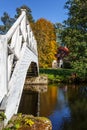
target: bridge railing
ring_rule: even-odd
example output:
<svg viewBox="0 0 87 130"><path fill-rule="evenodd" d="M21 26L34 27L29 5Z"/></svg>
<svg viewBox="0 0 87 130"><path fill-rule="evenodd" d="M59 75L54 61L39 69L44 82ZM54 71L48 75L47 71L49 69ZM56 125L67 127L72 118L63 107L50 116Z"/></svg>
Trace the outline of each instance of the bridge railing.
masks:
<svg viewBox="0 0 87 130"><path fill-rule="evenodd" d="M3 97L7 94L8 88L8 82L10 81L12 73L16 63L19 59L21 55L23 46L25 46L26 45L34 54L38 56L37 49L37 43L34 37L34 35L31 28L29 23L26 17L26 11L24 10L22 10L22 12L20 16L10 29L6 34L7 35L0 35L0 102L2 101Z"/></svg>
<svg viewBox="0 0 87 130"><path fill-rule="evenodd" d="M6 35L7 41L9 44L11 48L18 57L20 56L20 51L22 47L23 43L27 42L26 43L30 50L31 49L37 56L37 43L34 37L34 35L28 21L26 17L26 11L24 10L22 10L22 14L21 15L10 29L7 33Z"/></svg>

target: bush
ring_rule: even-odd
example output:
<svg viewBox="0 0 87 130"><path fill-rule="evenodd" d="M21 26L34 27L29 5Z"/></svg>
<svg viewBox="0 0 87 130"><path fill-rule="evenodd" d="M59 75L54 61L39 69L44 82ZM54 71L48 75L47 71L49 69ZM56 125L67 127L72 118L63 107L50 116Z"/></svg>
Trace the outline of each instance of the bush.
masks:
<svg viewBox="0 0 87 130"><path fill-rule="evenodd" d="M83 82L87 81L86 77L83 76L83 71L78 72L80 71L79 70L73 69L69 69L57 68L59 69L48 68L46 69L40 68L40 72L39 70L40 74L46 74L48 77L49 82L63 82L74 83L72 82L76 83ZM77 76L72 76L75 75Z"/></svg>

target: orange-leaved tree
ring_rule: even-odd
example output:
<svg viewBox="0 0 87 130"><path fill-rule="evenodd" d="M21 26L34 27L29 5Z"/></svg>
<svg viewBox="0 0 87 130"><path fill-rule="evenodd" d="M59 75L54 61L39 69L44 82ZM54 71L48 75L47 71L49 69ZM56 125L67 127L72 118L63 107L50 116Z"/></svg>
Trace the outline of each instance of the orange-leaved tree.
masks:
<svg viewBox="0 0 87 130"><path fill-rule="evenodd" d="M51 67L52 62L55 58L56 48L57 47L56 42L56 35L54 25L49 21L43 18L42 18L38 20L37 20L34 25L34 30L33 28L34 32L37 42L38 51L39 59L39 66L42 68L46 68Z"/></svg>

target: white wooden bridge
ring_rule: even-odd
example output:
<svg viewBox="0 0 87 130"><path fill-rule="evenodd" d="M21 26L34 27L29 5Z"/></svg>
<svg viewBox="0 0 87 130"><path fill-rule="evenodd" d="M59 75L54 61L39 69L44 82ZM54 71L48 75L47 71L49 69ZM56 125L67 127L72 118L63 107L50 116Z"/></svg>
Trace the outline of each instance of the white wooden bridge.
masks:
<svg viewBox="0 0 87 130"><path fill-rule="evenodd" d="M26 77L27 72L30 67L30 72L33 70L34 76L38 76L38 57L37 48L37 44L30 26L29 21L27 21L26 15L26 11L24 10L22 10L22 12L20 16L17 20L13 25L9 31L4 35L0 35L0 109L4 111L7 119L4 122L6 125L7 123L13 115L17 113L21 97ZM32 69L31 65L32 65L34 69L33 69Z"/></svg>

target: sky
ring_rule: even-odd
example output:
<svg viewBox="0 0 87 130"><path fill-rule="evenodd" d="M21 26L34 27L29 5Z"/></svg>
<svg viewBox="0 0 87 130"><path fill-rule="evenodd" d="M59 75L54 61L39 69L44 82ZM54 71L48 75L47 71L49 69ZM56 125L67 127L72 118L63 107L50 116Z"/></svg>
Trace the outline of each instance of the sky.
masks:
<svg viewBox="0 0 87 130"><path fill-rule="evenodd" d="M31 9L32 13L31 13L35 21L41 18L44 18L53 23L58 23L56 22L62 23L66 18L67 20L68 15L67 17L67 11L68 10L64 9L65 2L68 0L0 0L0 20L2 15L3 17L3 13L6 12L11 16L9 17L14 17L14 16L16 13L16 8L20 8L22 5L26 5ZM0 23L1 25L1 20Z"/></svg>

